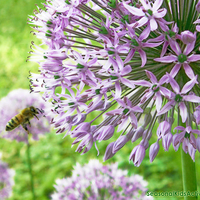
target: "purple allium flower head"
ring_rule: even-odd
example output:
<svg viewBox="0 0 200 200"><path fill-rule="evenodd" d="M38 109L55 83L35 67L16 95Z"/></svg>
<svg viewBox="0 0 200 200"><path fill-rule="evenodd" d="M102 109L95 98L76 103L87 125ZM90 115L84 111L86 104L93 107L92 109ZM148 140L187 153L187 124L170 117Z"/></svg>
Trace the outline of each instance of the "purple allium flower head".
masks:
<svg viewBox="0 0 200 200"><path fill-rule="evenodd" d="M150 158L152 162L158 152L158 143L167 151L172 143L176 151L181 143L183 150L193 158L199 145L194 145L197 138L197 134L184 135L182 139L174 139L175 135L180 135L181 130L172 128L181 126L193 128L194 122L199 129L200 119L200 99L199 76L200 56L199 52L200 28L198 14L199 1L182 1L180 6L179 1L167 0L144 0L134 1L126 0L122 1L114 0L53 0L45 2L43 10L39 8L29 20L34 29L34 33L47 47L43 49L41 45L32 44L32 48L30 60L37 62L40 66L40 74L32 74L30 79L32 91L42 93L45 100L52 102L53 122L58 133L64 133L76 139L73 144L79 143L77 152L87 153L94 144L98 152L97 142L108 140L110 143L105 151L104 160L111 158L130 141L134 143L130 158L136 166L140 165L146 154L146 149L151 148ZM157 133L157 139L151 136ZM153 126L158 122L160 126ZM155 127L158 127L156 132Z"/></svg>
<svg viewBox="0 0 200 200"><path fill-rule="evenodd" d="M118 168L116 163L109 165L103 165L97 160L90 160L89 163L82 166L78 163L77 163L72 172L72 176L65 178L56 180L56 185L54 185L56 192L51 196L53 200L77 200L77 199L81 200L85 199L94 200L106 199L125 200L130 199L143 200L149 200L154 198L145 195L147 190L146 185L147 187L147 182L143 180L141 176L137 175L127 176L127 171L119 169Z"/></svg>
<svg viewBox="0 0 200 200"><path fill-rule="evenodd" d="M49 103L46 104L39 94L34 93L30 93L30 91L25 89L18 89L11 91L7 96L2 98L0 101L0 115L1 119L0 126L1 137L13 140L21 141L26 142L28 137L27 131L24 130L21 125L18 126L14 129L10 131L5 131L6 124L15 116L20 113L20 111L28 107L33 106L40 109L40 110L44 110L45 108L46 112L51 107L48 107ZM28 130L34 140L38 140L40 134L44 134L49 132L50 130L50 125L48 121L50 121L50 117L43 117L44 113L40 113L38 114L37 115L38 119L34 117L34 118L30 119L30 125L27 125Z"/></svg>
<svg viewBox="0 0 200 200"><path fill-rule="evenodd" d="M0 190L0 198L1 200L5 200L9 198L11 196L12 192L12 187L14 184L14 180L13 178L15 173L14 170L8 168L8 165L0 160L0 187L1 185Z"/></svg>

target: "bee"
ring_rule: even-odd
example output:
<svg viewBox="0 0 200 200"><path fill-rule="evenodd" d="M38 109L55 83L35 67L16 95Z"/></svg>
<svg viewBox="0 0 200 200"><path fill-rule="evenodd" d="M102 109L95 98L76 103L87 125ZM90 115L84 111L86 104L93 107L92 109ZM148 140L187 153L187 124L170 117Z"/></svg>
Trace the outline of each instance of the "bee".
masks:
<svg viewBox="0 0 200 200"><path fill-rule="evenodd" d="M28 134L29 132L27 127L28 123L31 127L30 120L34 117L35 117L39 120L37 116L37 113L38 115L40 111L42 114L42 110L39 109L32 106L30 107L28 107L24 109L18 114L11 119L7 124L5 129L6 131L10 131L14 129L20 125L24 128L25 132L26 130Z"/></svg>

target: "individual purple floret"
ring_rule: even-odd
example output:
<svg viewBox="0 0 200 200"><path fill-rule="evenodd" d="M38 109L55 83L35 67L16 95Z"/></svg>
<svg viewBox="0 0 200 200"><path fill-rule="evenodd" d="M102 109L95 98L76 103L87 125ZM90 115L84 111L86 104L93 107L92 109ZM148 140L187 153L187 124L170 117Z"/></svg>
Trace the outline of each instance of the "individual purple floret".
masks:
<svg viewBox="0 0 200 200"><path fill-rule="evenodd" d="M72 172L72 176L65 178L56 180L56 185L54 185L56 192L51 196L53 200L82 200L86 199L91 200L111 199L120 200L126 200L130 199L141 200L147 200L154 199L150 196L146 196L147 188L146 189L147 183L140 175L127 176L127 171L125 170L118 169L117 163L109 165L103 165L97 160L90 160L89 163L82 166L78 163L77 163Z"/></svg>
<svg viewBox="0 0 200 200"><path fill-rule="evenodd" d="M200 141L197 133L190 134L175 127L191 127L193 131L200 128L200 95L199 76L200 56L199 52L200 30L200 22L199 15L200 5L198 0L190 1L167 0L140 0L136 1L128 0L53 0L44 2L44 9L38 8L29 19L35 35L42 40L42 45L37 45L32 42L30 60L36 62L40 65L38 74L30 74L31 92L41 92L44 99L52 103L51 109L53 117L51 121L59 133L64 133L64 136L69 135L75 139L73 145L79 143L76 151L83 154L89 151L94 145L98 152L98 141L110 141L105 151L104 160L109 159L128 143L132 142L133 146L129 158L138 167L149 150L150 160L152 163L162 146L166 152L172 144L176 151L181 143L183 150L191 156L194 161L196 149L200 149L200 144L191 146L190 139L194 136L193 140ZM173 140L176 134L182 134L185 139L178 140L176 145Z"/></svg>
<svg viewBox="0 0 200 200"><path fill-rule="evenodd" d="M12 187L14 184L14 180L13 178L15 173L14 170L8 168L8 165L0 160L0 187L1 185L0 190L0 198L1 200L5 200L9 198L11 196L12 192Z"/></svg>
<svg viewBox="0 0 200 200"><path fill-rule="evenodd" d="M34 140L38 140L40 134L43 135L50 132L50 125L49 123L50 119L49 117L45 117L43 112L44 108L46 110L50 109L49 104L44 101L39 94L32 93L31 94L29 90L23 89L18 89L11 91L7 96L2 98L0 101L0 119L1 117L0 125L0 129L1 137L13 140L27 142L28 136L27 131L23 130L25 129L15 120L16 124L19 124L16 128L10 131L6 131L6 126L9 121L15 116L20 113L20 111L28 107L33 106L39 109L40 110L37 115L38 119L35 117L31 119L30 120L30 126L28 123L27 127L29 132L32 136L33 141Z"/></svg>

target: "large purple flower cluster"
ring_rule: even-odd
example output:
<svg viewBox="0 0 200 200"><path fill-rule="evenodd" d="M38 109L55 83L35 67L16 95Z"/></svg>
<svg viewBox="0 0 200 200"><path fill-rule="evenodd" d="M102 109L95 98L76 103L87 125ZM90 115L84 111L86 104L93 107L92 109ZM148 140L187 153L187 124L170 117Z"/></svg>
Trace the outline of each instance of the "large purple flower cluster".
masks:
<svg viewBox="0 0 200 200"><path fill-rule="evenodd" d="M109 144L105 153L104 160L109 159L127 143L131 141L137 144L130 153L130 158L136 166L140 165L145 155L146 150L150 147L150 161L152 162L157 154L161 143L165 150L172 144L176 151L182 143L182 148L194 161L196 150L200 151L200 142L198 126L200 122L200 93L198 81L200 59L199 46L200 34L195 30L200 31L198 17L199 5L198 1L185 0L179 5L179 0L140 0L136 1L128 0L54 0L45 2L43 10L39 8L29 20L35 31L35 35L42 40L42 44L48 47L37 46L33 43L31 60L36 61L40 66L40 74L32 74L31 81L33 92L43 92L43 98L52 102L52 111L54 115L52 122L57 129L57 133L65 132L73 138L76 138L73 144L79 143L77 151L87 153L96 141L108 140L115 134L119 135L118 139ZM150 146L150 140L152 136L152 132L156 132L155 127L155 122L160 122L157 131L157 141Z"/></svg>
<svg viewBox="0 0 200 200"><path fill-rule="evenodd" d="M91 200L109 199L122 200L134 199L137 200L149 200L154 199L150 196L146 196L147 188L146 189L147 183L141 176L137 175L127 176L127 171L121 170L117 168L117 163L103 166L98 160L90 160L89 163L82 166L78 163L77 163L72 172L72 176L62 179L57 179L55 187L56 191L52 196L52 200L78 200L76 199L82 200L86 199Z"/></svg>

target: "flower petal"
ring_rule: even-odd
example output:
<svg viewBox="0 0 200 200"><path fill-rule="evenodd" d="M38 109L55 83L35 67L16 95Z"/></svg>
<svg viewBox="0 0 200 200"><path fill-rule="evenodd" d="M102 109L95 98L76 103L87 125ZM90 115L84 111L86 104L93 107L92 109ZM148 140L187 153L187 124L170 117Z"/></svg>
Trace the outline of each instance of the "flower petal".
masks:
<svg viewBox="0 0 200 200"><path fill-rule="evenodd" d="M200 32L200 25L197 25L196 28L197 31Z"/></svg>
<svg viewBox="0 0 200 200"><path fill-rule="evenodd" d="M173 79L169 74L168 78L169 76L169 82L174 91L178 94L179 92L180 94L180 89L179 84L174 80L176 79Z"/></svg>
<svg viewBox="0 0 200 200"><path fill-rule="evenodd" d="M136 130L137 128L137 119L134 113L132 112L130 112L130 120L132 125Z"/></svg>
<svg viewBox="0 0 200 200"><path fill-rule="evenodd" d="M127 75L132 71L132 69L130 65L126 65L121 71L121 74L122 76Z"/></svg>
<svg viewBox="0 0 200 200"><path fill-rule="evenodd" d="M195 62L200 60L200 55L198 54L194 54L196 55L192 54L190 57L189 55L187 61L190 62Z"/></svg>
<svg viewBox="0 0 200 200"><path fill-rule="evenodd" d="M177 42L173 40L169 40L170 45L173 51L178 55L180 55L182 53L181 50L181 49L178 43Z"/></svg>
<svg viewBox="0 0 200 200"><path fill-rule="evenodd" d="M197 80L197 74L195 77L184 85L181 91L182 94L186 94L188 92L192 89L194 85L198 83Z"/></svg>
<svg viewBox="0 0 200 200"><path fill-rule="evenodd" d="M134 81L132 81L128 79L123 78L121 77L120 79L123 84L133 89L134 87L135 89Z"/></svg>
<svg viewBox="0 0 200 200"><path fill-rule="evenodd" d="M150 25L151 31L155 31L158 27L156 20L153 18L151 19L150 20Z"/></svg>
<svg viewBox="0 0 200 200"><path fill-rule="evenodd" d="M169 97L170 99L173 93L171 91L164 87L160 86L159 89L160 87L160 91L162 95L169 99Z"/></svg>
<svg viewBox="0 0 200 200"><path fill-rule="evenodd" d="M133 27L136 28L140 27L144 25L148 22L148 18L145 16L143 17L139 20L136 22L132 24L129 25Z"/></svg>
<svg viewBox="0 0 200 200"><path fill-rule="evenodd" d="M168 40L167 42L166 40L163 45L162 51L161 52L160 57L163 57L167 50L167 48L169 44Z"/></svg>
<svg viewBox="0 0 200 200"><path fill-rule="evenodd" d="M125 60L124 59L124 64L130 61L134 55L135 51L135 49L131 49L131 50L128 54Z"/></svg>
<svg viewBox="0 0 200 200"><path fill-rule="evenodd" d="M151 72L147 70L145 70L146 74L153 84L157 83L158 82L156 76Z"/></svg>
<svg viewBox="0 0 200 200"><path fill-rule="evenodd" d="M153 5L153 10L158 10L162 4L163 2L163 0L156 0Z"/></svg>
<svg viewBox="0 0 200 200"><path fill-rule="evenodd" d="M146 14L141 10L143 9L139 9L133 6L130 6L128 5L124 2L122 3L125 8L132 14L135 16L143 16Z"/></svg>
<svg viewBox="0 0 200 200"><path fill-rule="evenodd" d="M158 93L157 91L156 96L156 108L157 112L159 112L161 108L162 104L162 97L159 91Z"/></svg>
<svg viewBox="0 0 200 200"><path fill-rule="evenodd" d="M140 0L140 1L143 6L145 10L151 9L151 7L148 1L144 0Z"/></svg>
<svg viewBox="0 0 200 200"><path fill-rule="evenodd" d="M140 50L137 51L139 52L142 62L141 68L142 67L146 64L147 59L145 51L144 51L140 49Z"/></svg>
<svg viewBox="0 0 200 200"><path fill-rule="evenodd" d="M184 98L185 101L196 103L200 103L200 97L199 97L195 95L185 95Z"/></svg>
<svg viewBox="0 0 200 200"><path fill-rule="evenodd" d="M173 55L169 55L171 56L166 56L159 58L155 58L154 60L158 62L165 63L171 63L177 61L177 56Z"/></svg>
<svg viewBox="0 0 200 200"><path fill-rule="evenodd" d="M187 44L183 52L183 54L187 55L193 50L195 45L196 39L191 43Z"/></svg>
<svg viewBox="0 0 200 200"><path fill-rule="evenodd" d="M119 82L118 80L115 84L115 99L122 97L121 96L121 87Z"/></svg>
<svg viewBox="0 0 200 200"><path fill-rule="evenodd" d="M167 112L173 107L174 107L175 102L176 101L172 100L170 101L164 105L162 109L157 113L157 116L161 115Z"/></svg>
<svg viewBox="0 0 200 200"><path fill-rule="evenodd" d="M160 9L152 15L156 18L162 18L166 15L167 11L167 9L163 8Z"/></svg>
<svg viewBox="0 0 200 200"><path fill-rule="evenodd" d="M139 80L137 81L133 81L135 85L139 85L147 87L151 87L151 83L147 81L143 80Z"/></svg>
<svg viewBox="0 0 200 200"><path fill-rule="evenodd" d="M186 63L183 63L183 65L186 75L191 79L195 78L194 77L194 73L191 67L189 67L191 66Z"/></svg>
<svg viewBox="0 0 200 200"><path fill-rule="evenodd" d="M161 85L168 82L168 77L169 76L165 75L164 76L163 75L159 81L159 85Z"/></svg>
<svg viewBox="0 0 200 200"><path fill-rule="evenodd" d="M182 103L179 103L180 114L182 119L182 121L184 124L187 118L187 108L185 104L183 103L185 102L180 102Z"/></svg>
<svg viewBox="0 0 200 200"><path fill-rule="evenodd" d="M147 26L140 35L139 38L141 41L145 39L149 36L151 30L149 26Z"/></svg>
<svg viewBox="0 0 200 200"><path fill-rule="evenodd" d="M150 42L143 43L143 47L150 47L151 48L156 47L162 44L163 42L164 41L157 43L148 43Z"/></svg>
<svg viewBox="0 0 200 200"><path fill-rule="evenodd" d="M179 71L181 67L181 64L179 63L177 63L173 68L170 73L170 74L172 77L173 78L176 76Z"/></svg>
<svg viewBox="0 0 200 200"><path fill-rule="evenodd" d="M184 131L185 129L186 128L182 126L178 126L173 129L175 130L179 130Z"/></svg>

